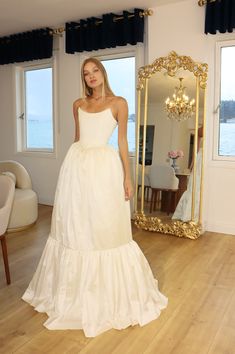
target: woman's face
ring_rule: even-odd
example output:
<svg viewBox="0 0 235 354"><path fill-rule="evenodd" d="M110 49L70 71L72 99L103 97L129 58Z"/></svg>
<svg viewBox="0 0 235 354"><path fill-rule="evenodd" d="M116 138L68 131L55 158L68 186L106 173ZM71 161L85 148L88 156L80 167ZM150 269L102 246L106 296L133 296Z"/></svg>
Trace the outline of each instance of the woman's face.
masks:
<svg viewBox="0 0 235 354"><path fill-rule="evenodd" d="M92 88L92 89L97 87L103 84L104 78L103 80L103 75L101 71L96 65L96 64L92 62L89 62L85 64L84 69L84 79L88 87Z"/></svg>

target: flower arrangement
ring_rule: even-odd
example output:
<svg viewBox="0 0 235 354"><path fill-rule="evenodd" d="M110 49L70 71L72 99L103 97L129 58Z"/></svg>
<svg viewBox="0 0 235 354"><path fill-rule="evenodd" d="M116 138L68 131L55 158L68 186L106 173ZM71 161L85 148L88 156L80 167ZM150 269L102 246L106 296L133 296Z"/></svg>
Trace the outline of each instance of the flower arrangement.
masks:
<svg viewBox="0 0 235 354"><path fill-rule="evenodd" d="M183 151L181 150L172 150L168 152L168 157L172 159L172 163L171 167L173 167L176 173L180 171L178 170L181 169L177 166L176 161L178 158L182 158L184 155Z"/></svg>
<svg viewBox="0 0 235 354"><path fill-rule="evenodd" d="M181 150L172 150L168 152L168 157L172 159L182 158L184 155L183 151Z"/></svg>

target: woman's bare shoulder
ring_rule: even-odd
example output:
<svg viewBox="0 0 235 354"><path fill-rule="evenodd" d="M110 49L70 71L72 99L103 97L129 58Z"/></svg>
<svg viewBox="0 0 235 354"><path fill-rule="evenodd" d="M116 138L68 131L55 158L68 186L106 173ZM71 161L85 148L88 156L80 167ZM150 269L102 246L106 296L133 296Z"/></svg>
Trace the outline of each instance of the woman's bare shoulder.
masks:
<svg viewBox="0 0 235 354"><path fill-rule="evenodd" d="M115 103L120 104L127 104L127 102L125 98L121 96L114 96L113 98L115 102Z"/></svg>
<svg viewBox="0 0 235 354"><path fill-rule="evenodd" d="M128 105L126 99L120 96L114 96L113 99L112 103L112 107L113 113L117 120L118 121L124 117L128 116Z"/></svg>
<svg viewBox="0 0 235 354"><path fill-rule="evenodd" d="M127 108L128 105L126 99L123 97L119 96L115 96L113 99L113 103L116 107L119 111L119 109L123 109Z"/></svg>
<svg viewBox="0 0 235 354"><path fill-rule="evenodd" d="M79 98L73 102L73 107L77 109L84 103L84 99L83 98Z"/></svg>

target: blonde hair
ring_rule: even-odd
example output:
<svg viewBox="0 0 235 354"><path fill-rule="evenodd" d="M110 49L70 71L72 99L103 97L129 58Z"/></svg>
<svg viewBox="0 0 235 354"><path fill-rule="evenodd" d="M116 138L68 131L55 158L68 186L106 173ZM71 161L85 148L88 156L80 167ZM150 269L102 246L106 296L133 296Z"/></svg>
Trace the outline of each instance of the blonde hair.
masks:
<svg viewBox="0 0 235 354"><path fill-rule="evenodd" d="M88 86L85 80L84 73L84 68L86 64L90 62L96 65L101 72L103 76L102 95L102 97L109 95L115 96L111 88L110 87L108 80L107 73L104 66L103 65L99 60L93 57L91 57L84 60L84 61L81 68L81 75L83 91L83 96L84 98L89 97L91 97L93 93L93 89Z"/></svg>

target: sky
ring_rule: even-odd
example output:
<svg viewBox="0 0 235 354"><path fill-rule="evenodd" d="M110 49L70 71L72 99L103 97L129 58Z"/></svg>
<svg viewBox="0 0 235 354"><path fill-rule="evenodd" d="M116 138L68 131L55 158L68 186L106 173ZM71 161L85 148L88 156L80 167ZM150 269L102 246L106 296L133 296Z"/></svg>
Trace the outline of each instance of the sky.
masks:
<svg viewBox="0 0 235 354"><path fill-rule="evenodd" d="M44 69L26 71L25 77L26 87L26 105L27 115L30 120L35 120L39 119L41 121L50 119L52 110L52 68L46 68ZM135 57L128 57L130 58L109 59L102 62L107 72L110 86L115 95L124 97L127 100L129 108L129 114L135 114L135 95L136 91L135 74ZM130 151L134 151L135 147L135 125L133 121L128 121L128 138ZM115 129L114 133L110 140L110 143L117 148L117 129ZM32 130L29 136L34 144L35 139L34 132L36 126L32 126ZM41 126L44 129L48 129L48 127ZM45 135L44 131L40 132ZM40 147L41 141L38 142ZM41 144L45 144L44 140Z"/></svg>
<svg viewBox="0 0 235 354"><path fill-rule="evenodd" d="M221 59L221 99L224 100L235 100L235 46L230 46L232 47L224 47L222 48Z"/></svg>
<svg viewBox="0 0 235 354"><path fill-rule="evenodd" d="M46 116L50 115L52 108L51 94L52 92L52 68L44 68L46 69L34 70L26 71L27 109L28 114L38 116L42 119ZM129 108L129 114L135 113L135 60L134 56L129 58L123 58L112 60L106 60L102 62L106 69L110 85L115 95L124 97L127 100Z"/></svg>
<svg viewBox="0 0 235 354"><path fill-rule="evenodd" d="M44 69L36 70L32 70L26 71L26 100L27 98L26 107L28 115L40 116L40 119L46 119L46 116L51 115L52 109L52 68L46 68Z"/></svg>
<svg viewBox="0 0 235 354"><path fill-rule="evenodd" d="M125 97L127 99L129 107L129 114L135 113L135 94L136 90L135 73L135 60L134 56L129 58L122 58L114 60L108 60L102 61L107 71L110 85L116 95ZM27 105L28 113L40 116L44 116L46 112L51 112L52 107L51 96L52 89L51 84L51 78L52 72L50 68L26 71L28 100L27 99ZM234 82L235 74L235 46L223 47L221 54L221 100L235 100L235 86Z"/></svg>
<svg viewBox="0 0 235 354"><path fill-rule="evenodd" d="M136 86L135 79L135 60L134 56L129 58L123 58L111 60L106 60L102 62L106 69L110 85L115 95L124 97L127 100L129 108L129 114L135 113L135 95L136 91L135 86Z"/></svg>

